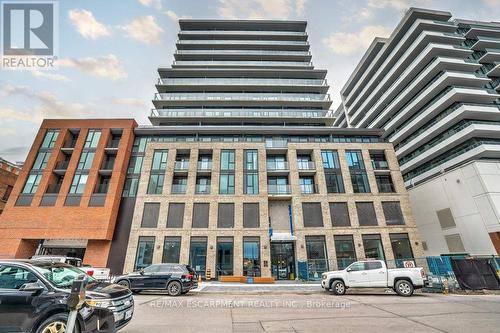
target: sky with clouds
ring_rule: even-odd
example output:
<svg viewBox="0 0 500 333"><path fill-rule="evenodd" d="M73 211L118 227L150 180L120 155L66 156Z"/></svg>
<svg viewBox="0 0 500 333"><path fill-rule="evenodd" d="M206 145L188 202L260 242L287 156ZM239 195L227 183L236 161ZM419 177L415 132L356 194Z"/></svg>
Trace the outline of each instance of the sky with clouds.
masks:
<svg viewBox="0 0 500 333"><path fill-rule="evenodd" d="M168 66L172 63L179 18L272 19L296 19L307 20L314 66L327 69L334 110L340 101L339 91L374 37L388 37L410 6L450 11L457 18L491 21L500 19L500 0L140 0L59 0L59 69L52 71L12 71L0 70L0 157L13 161L23 161L43 118L134 118L141 124L147 124L159 66Z"/></svg>

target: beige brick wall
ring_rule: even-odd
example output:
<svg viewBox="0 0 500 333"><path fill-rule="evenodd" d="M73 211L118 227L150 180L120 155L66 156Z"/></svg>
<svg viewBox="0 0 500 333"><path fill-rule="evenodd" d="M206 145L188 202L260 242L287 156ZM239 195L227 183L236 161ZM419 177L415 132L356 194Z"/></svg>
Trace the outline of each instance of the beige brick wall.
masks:
<svg viewBox="0 0 500 333"><path fill-rule="evenodd" d="M156 236L153 263L161 263L164 236L182 236L180 262L188 264L189 260L189 245L191 236L208 236L207 267L215 273L216 249L217 236L234 236L234 275L243 275L243 257L242 244L244 236L260 236L262 276L271 276L270 246L268 224L268 200L277 199L267 194L266 148L265 143L239 142L182 142L168 143L148 143L145 154L125 264L124 271L129 272L133 270L139 236ZM386 143L288 143L288 149L283 150L290 165L289 178L292 194L282 199L291 201L293 215L294 233L297 238L296 245L296 260L302 261L307 259L305 240L306 235L324 235L326 240L328 258L333 262L336 257L334 243L334 235L353 235L358 259L365 257L361 238L363 234L381 234L386 258L391 261L394 257L388 233L408 233L415 258L423 256L421 243L410 208L408 197L392 146ZM338 151L340 160L345 190L343 194L327 194L321 158L321 149L332 149ZM362 151L372 193L353 193L345 152L349 149L361 149ZM169 153L163 195L146 195L154 149L168 149ZM396 193L378 193L374 172L370 163L369 150L385 150ZM219 195L219 183L220 153L221 149L234 149L236 153L235 188L235 195ZM243 157L244 149L257 149L259 158L259 195L243 195ZM186 195L170 194L176 150L190 151L190 163ZM195 187L198 150L212 150L211 195L195 194ZM303 172L297 170L296 153L310 153L316 165L316 171L306 173L314 176L320 193L304 195L300 193L299 176ZM302 202L321 202L324 228L304 228L302 221ZM355 203L359 201L370 201L374 203L378 223L376 227L359 227ZM347 202L351 220L351 227L332 227L328 202ZM386 226L382 206L382 201L400 201L406 225L401 226ZM210 203L209 229L191 228L192 209L195 202ZM235 203L235 217L234 228L228 229L217 228L217 206L223 202ZM144 202L157 202L161 203L160 214L157 228L140 228ZM184 228L166 228L168 206L169 202L185 202ZM243 228L243 206L245 202L258 202L260 206L260 228ZM263 261L269 262L266 268ZM273 153L272 149L267 153Z"/></svg>

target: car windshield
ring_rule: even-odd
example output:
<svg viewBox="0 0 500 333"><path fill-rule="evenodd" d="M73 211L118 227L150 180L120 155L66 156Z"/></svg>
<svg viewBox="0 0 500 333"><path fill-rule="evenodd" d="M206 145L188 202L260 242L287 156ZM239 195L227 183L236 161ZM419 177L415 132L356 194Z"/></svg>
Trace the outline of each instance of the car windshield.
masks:
<svg viewBox="0 0 500 333"><path fill-rule="evenodd" d="M53 284L57 287L62 288L71 288L73 281L76 277L86 273L75 267L68 266L64 266L44 265L42 266L35 266L35 269L42 274ZM95 281L92 277L88 276L88 281Z"/></svg>

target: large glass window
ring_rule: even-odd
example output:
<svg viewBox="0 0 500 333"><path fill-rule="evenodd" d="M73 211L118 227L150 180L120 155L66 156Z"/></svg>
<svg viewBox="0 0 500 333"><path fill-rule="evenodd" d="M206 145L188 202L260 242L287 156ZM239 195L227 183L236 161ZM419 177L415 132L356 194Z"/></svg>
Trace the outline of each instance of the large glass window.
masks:
<svg viewBox="0 0 500 333"><path fill-rule="evenodd" d="M325 237L323 236L306 236L306 246L308 269L308 273L309 279L320 279L323 272L328 271L328 261L327 257Z"/></svg>
<svg viewBox="0 0 500 333"><path fill-rule="evenodd" d="M395 192L395 190L391 175L375 175L376 179L378 191L381 193L391 193Z"/></svg>
<svg viewBox="0 0 500 333"><path fill-rule="evenodd" d="M127 173L132 174L139 174L141 173L142 165L144 157L142 156L132 156L130 159L129 166L127 172Z"/></svg>
<svg viewBox="0 0 500 333"><path fill-rule="evenodd" d="M59 130L48 130L46 133L46 134L42 143L41 148L53 148L57 139L59 134Z"/></svg>
<svg viewBox="0 0 500 333"><path fill-rule="evenodd" d="M164 242L162 261L162 263L179 263L181 246L181 237L165 237Z"/></svg>
<svg viewBox="0 0 500 333"><path fill-rule="evenodd" d="M86 174L82 174L76 173L78 174L75 174L71 185L69 193L72 194L81 194L83 193L88 179L88 175Z"/></svg>
<svg viewBox="0 0 500 333"><path fill-rule="evenodd" d="M357 212L359 225L362 226L374 226L378 225L378 223L374 206L373 202L357 202L356 205Z"/></svg>
<svg viewBox="0 0 500 333"><path fill-rule="evenodd" d="M233 150L222 150L221 153L221 162L220 167L221 171L234 171L235 169L235 151Z"/></svg>
<svg viewBox="0 0 500 333"><path fill-rule="evenodd" d="M37 190L42 177L42 174L29 174L25 185L22 192L24 194L35 194Z"/></svg>
<svg viewBox="0 0 500 333"><path fill-rule="evenodd" d="M396 267L404 267L404 261L413 259L413 254L410 241L407 233L401 233L399 234L390 234L391 245L393 250L394 257L396 262Z"/></svg>
<svg viewBox="0 0 500 333"><path fill-rule="evenodd" d="M258 166L258 150L245 150L244 153L244 194L259 194Z"/></svg>
<svg viewBox="0 0 500 333"><path fill-rule="evenodd" d="M166 169L167 164L168 152L167 150L155 150L153 155L153 159L152 163L151 170L158 171L165 171Z"/></svg>
<svg viewBox="0 0 500 333"><path fill-rule="evenodd" d="M162 174L151 174L150 177L148 187L147 194L162 194L163 188L164 179L164 175Z"/></svg>
<svg viewBox="0 0 500 333"><path fill-rule="evenodd" d="M217 276L229 276L233 275L233 237L217 237L217 260L216 264Z"/></svg>
<svg viewBox="0 0 500 333"><path fill-rule="evenodd" d="M92 165L95 154L94 152L84 151L81 154L77 168L79 170L90 170Z"/></svg>
<svg viewBox="0 0 500 333"><path fill-rule="evenodd" d="M42 170L46 168L47 164L48 161L51 155L51 153L50 151L46 152L40 152L38 153L34 163L32 169L37 170Z"/></svg>
<svg viewBox="0 0 500 333"><path fill-rule="evenodd" d="M403 225L405 224L401 208L400 203L399 201L390 201L388 202L382 202L382 205L385 218L387 226L388 225Z"/></svg>
<svg viewBox="0 0 500 333"><path fill-rule="evenodd" d="M234 194L235 192L235 175L233 174L222 174L221 172L220 176L219 193L220 194Z"/></svg>
<svg viewBox="0 0 500 333"><path fill-rule="evenodd" d="M354 193L370 193L370 188L363 160L362 153L360 150L347 150L346 153L346 157L348 164L350 172L353 189Z"/></svg>
<svg viewBox="0 0 500 333"><path fill-rule="evenodd" d="M155 237L153 236L142 236L139 237L136 255L135 266L134 270L139 270L149 266L152 264L152 261L154 249Z"/></svg>
<svg viewBox="0 0 500 333"><path fill-rule="evenodd" d="M245 150L244 153L244 162L245 170L252 171L257 171L258 169L258 151L256 150Z"/></svg>
<svg viewBox="0 0 500 333"><path fill-rule="evenodd" d="M243 242L243 276L261 276L260 259L260 241L259 237L244 237Z"/></svg>
<svg viewBox="0 0 500 333"><path fill-rule="evenodd" d="M85 141L84 148L96 148L98 144L101 134L101 132L102 131L93 129L94 130L89 130Z"/></svg>
<svg viewBox="0 0 500 333"><path fill-rule="evenodd" d="M312 194L317 193L314 180L314 177L307 177L303 176L305 177L299 177L299 184L301 191L302 194Z"/></svg>
<svg viewBox="0 0 500 333"><path fill-rule="evenodd" d="M192 237L190 247L190 266L195 270L198 275L205 276L206 268L207 244L207 237Z"/></svg>
<svg viewBox="0 0 500 333"><path fill-rule="evenodd" d="M221 169L219 184L219 194L235 194L235 180L234 176L235 164L235 150L222 150L221 153L220 171Z"/></svg>
<svg viewBox="0 0 500 333"><path fill-rule="evenodd" d="M349 211L347 202L331 202L333 203L329 203L330 211L330 215L333 228L334 227L342 227L349 226L351 225Z"/></svg>
<svg viewBox="0 0 500 333"><path fill-rule="evenodd" d="M355 247L353 237L352 235L335 235L334 238L335 246L337 261L338 269L341 270L345 268L357 260L356 257Z"/></svg>
<svg viewBox="0 0 500 333"><path fill-rule="evenodd" d="M372 259L385 260L385 257L382 243L381 236L378 234L375 234L371 235L362 235L364 250L366 259Z"/></svg>

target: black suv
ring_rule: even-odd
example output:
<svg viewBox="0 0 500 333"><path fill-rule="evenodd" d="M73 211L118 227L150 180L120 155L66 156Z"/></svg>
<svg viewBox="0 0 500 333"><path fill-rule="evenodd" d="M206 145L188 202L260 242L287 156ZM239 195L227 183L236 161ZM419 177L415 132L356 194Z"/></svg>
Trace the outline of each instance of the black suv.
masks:
<svg viewBox="0 0 500 333"><path fill-rule="evenodd" d="M67 264L33 260L0 260L0 332L31 332L35 333L46 332L64 332L69 310L67 304L67 300L73 280L84 272ZM113 332L125 326L132 318L134 307L133 299L130 291L119 285L101 282L90 277L86 289L86 300L78 315L77 326L75 332L94 332L100 330L108 332Z"/></svg>
<svg viewBox="0 0 500 333"><path fill-rule="evenodd" d="M189 265L177 264L154 264L139 271L116 277L114 282L130 289L134 292L145 290L166 290L170 296L175 296L186 293L192 289L197 288L198 285L196 272Z"/></svg>

